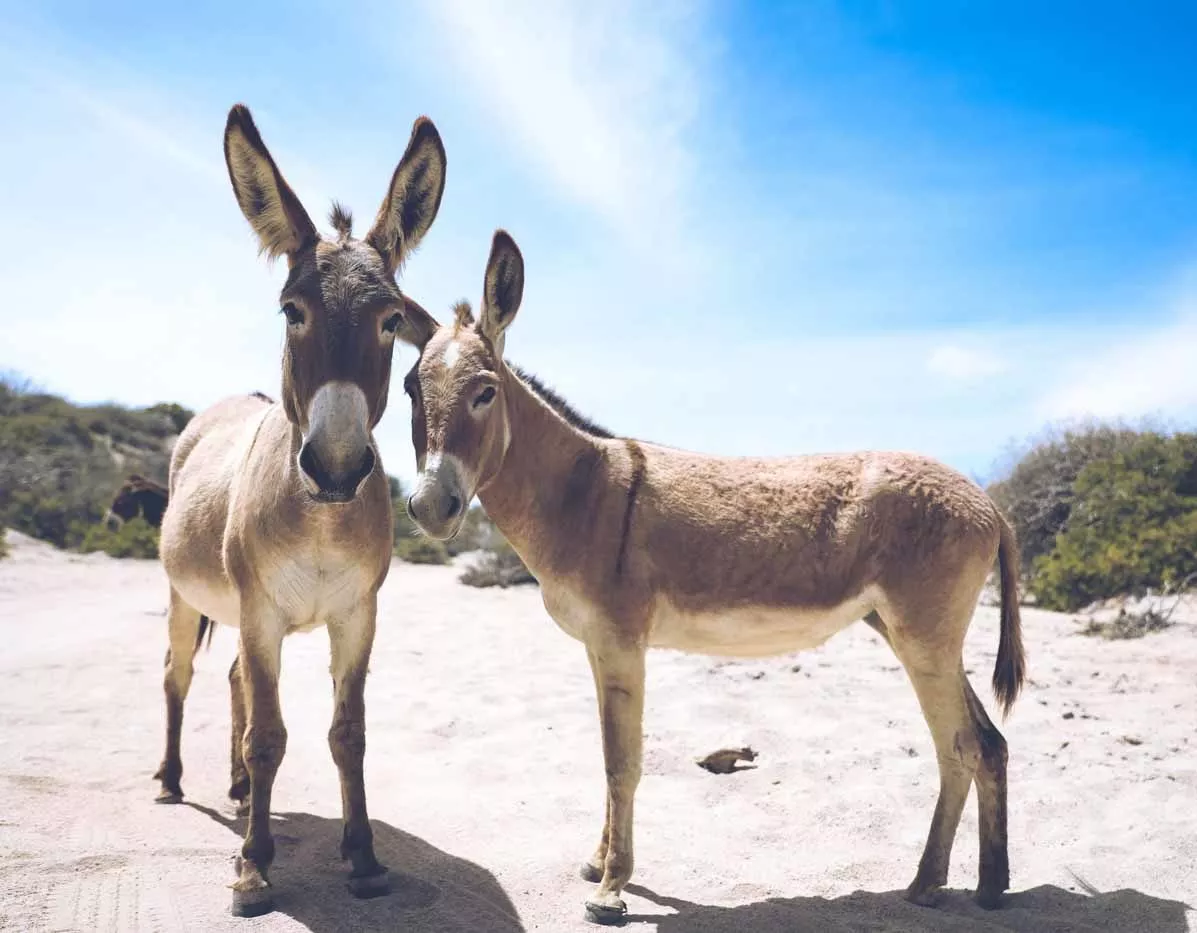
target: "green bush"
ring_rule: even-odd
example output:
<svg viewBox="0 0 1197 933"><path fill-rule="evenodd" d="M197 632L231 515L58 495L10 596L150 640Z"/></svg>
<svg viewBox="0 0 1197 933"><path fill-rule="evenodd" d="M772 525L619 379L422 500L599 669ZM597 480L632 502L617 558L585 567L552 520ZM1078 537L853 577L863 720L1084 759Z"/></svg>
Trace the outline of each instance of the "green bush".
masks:
<svg viewBox="0 0 1197 933"><path fill-rule="evenodd" d="M100 551L117 558L137 558L150 559L158 557L158 530L149 525L142 517L137 517L124 523L117 530L111 530L104 524L96 524L89 527L83 537L80 549L85 552L93 552Z"/></svg>
<svg viewBox="0 0 1197 933"><path fill-rule="evenodd" d="M105 513L125 476L134 472L151 477L166 477L169 457L168 441L191 414L180 406L165 404L142 410L113 405L77 406L63 399L42 392L18 377L0 374L0 523L61 547L80 547L89 530Z"/></svg>
<svg viewBox="0 0 1197 933"><path fill-rule="evenodd" d="M7 529L2 525L0 525L0 559L7 557L9 553L9 548L6 537Z"/></svg>
<svg viewBox="0 0 1197 933"><path fill-rule="evenodd" d="M1073 611L1099 599L1177 588L1197 575L1197 434L1144 432L1106 457L1092 460L1079 471L1071 490L1069 514L1064 528L1056 535L1050 552L1035 557L1028 589L1045 608Z"/></svg>
<svg viewBox="0 0 1197 933"><path fill-rule="evenodd" d="M1068 427L1056 426L1048 429L1026 449L1017 455L1006 476L988 487L988 492L1011 523L1019 541L1023 573L1030 572L1035 561L1053 551L1057 536L1068 524L1075 496L1074 485L1083 469L1090 463L1107 459L1135 444L1142 433L1125 425L1087 423Z"/></svg>
<svg viewBox="0 0 1197 933"><path fill-rule="evenodd" d="M422 536L398 540L395 547L395 554L402 560L408 563L441 565L448 564L451 558L444 544L440 541Z"/></svg>
<svg viewBox="0 0 1197 933"><path fill-rule="evenodd" d="M489 548L477 558L459 577L459 581L467 585L477 587L486 587L497 586L505 588L509 586L525 584L536 584L537 580L528 569L514 549L498 531L494 529L492 542Z"/></svg>

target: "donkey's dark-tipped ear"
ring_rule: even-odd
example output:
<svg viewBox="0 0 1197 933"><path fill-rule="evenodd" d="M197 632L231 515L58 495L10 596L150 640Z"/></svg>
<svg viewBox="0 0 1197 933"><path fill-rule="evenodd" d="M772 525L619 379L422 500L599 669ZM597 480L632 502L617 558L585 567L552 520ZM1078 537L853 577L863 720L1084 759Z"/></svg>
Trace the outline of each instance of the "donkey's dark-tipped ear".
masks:
<svg viewBox="0 0 1197 933"><path fill-rule="evenodd" d="M224 136L224 151L230 179L239 205L258 237L261 251L272 259L280 255L292 256L316 240L317 232L307 213L292 190L283 178L265 145L248 109L239 103L230 110Z"/></svg>
<svg viewBox="0 0 1197 933"><path fill-rule="evenodd" d="M438 212L444 190L446 173L446 157L444 147L435 125L425 116L415 121L408 146L393 175L391 184L367 240L380 253L390 273L399 269L405 259L417 246L432 224Z"/></svg>
<svg viewBox="0 0 1197 933"><path fill-rule="evenodd" d="M397 335L399 339L418 348L422 349L439 328L439 323L420 305L405 294L404 299L405 305Z"/></svg>
<svg viewBox="0 0 1197 933"><path fill-rule="evenodd" d="M501 350L500 342L505 331L515 318L521 303L524 286L524 262L519 249L510 235L503 230L498 230L494 235L484 280L483 301L479 325L480 331Z"/></svg>

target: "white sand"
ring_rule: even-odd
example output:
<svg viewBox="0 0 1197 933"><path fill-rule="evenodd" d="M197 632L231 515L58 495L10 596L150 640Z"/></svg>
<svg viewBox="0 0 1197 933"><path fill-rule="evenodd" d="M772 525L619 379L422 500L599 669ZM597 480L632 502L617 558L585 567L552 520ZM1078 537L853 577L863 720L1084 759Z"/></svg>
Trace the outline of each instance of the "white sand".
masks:
<svg viewBox="0 0 1197 933"><path fill-rule="evenodd" d="M332 710L325 634L295 635L284 648L283 706L291 740L275 789L277 912L251 921L229 917L231 859L240 845L226 793L228 726L227 674L236 633L218 628L212 652L201 654L186 713L183 742L187 806L155 806L151 775L162 753L165 576L157 564L64 555L10 534L15 553L0 563L0 928L7 930L258 930L553 931L594 930L580 918L587 886L574 872L600 831L603 782L592 682L581 648L548 620L535 589L475 590L456 584L454 570L396 564L382 594L381 621L368 688L367 784L379 855L398 875L397 890L386 898L358 903L346 892L339 860L339 790L325 737ZM637 872L628 896L631 929L677 933L768 931L1186 931L1196 927L1197 838L1197 633L1190 621L1140 641L1108 642L1076 635L1077 621L1029 609L1023 614L1032 680L1004 731L1010 743L1010 847L1014 892L1002 912L982 913L964 893L976 880L977 822L971 803L958 836L949 894L938 911L907 906L898 894L913 875L938 789L930 739L904 675L876 637L861 624L805 655L742 664L662 652L650 659L645 768L637 805ZM995 609L980 610L965 658L985 698L997 639ZM704 772L692 760L724 745L756 747L759 767L724 777Z"/></svg>

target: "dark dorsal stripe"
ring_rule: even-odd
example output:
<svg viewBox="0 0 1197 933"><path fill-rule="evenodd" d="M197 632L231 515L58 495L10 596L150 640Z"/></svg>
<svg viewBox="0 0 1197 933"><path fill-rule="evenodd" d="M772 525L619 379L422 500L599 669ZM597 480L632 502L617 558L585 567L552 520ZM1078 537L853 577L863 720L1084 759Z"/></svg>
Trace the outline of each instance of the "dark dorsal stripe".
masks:
<svg viewBox="0 0 1197 933"><path fill-rule="evenodd" d="M621 532L615 564L615 577L622 575L635 506L639 491L645 477L646 469L646 459L643 450L636 441L628 439L625 443L632 463L632 473L628 487L626 504L622 522Z"/></svg>

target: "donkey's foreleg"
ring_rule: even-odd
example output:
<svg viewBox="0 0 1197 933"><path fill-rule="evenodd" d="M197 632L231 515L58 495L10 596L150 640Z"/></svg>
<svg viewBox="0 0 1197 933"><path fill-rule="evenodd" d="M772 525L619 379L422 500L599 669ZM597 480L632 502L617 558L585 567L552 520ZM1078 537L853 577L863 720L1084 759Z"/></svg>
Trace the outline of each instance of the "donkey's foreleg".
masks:
<svg viewBox="0 0 1197 933"><path fill-rule="evenodd" d="M387 869L376 859L367 811L363 766L365 747L364 709L364 687L375 630L376 600L371 595L352 616L329 625L332 673L334 684L334 717L328 736L330 748L340 776L344 822L340 855L351 862L349 889L356 897L371 897L389 893Z"/></svg>
<svg viewBox="0 0 1197 933"><path fill-rule="evenodd" d="M596 884L602 881L609 844L611 811L609 793L604 792L604 821L599 842L593 855L581 864L580 875L585 880ZM599 673L598 662L594 652L588 649L587 653L594 680L597 703L600 714L600 728L602 719L603 693L603 684Z"/></svg>
<svg viewBox="0 0 1197 933"><path fill-rule="evenodd" d="M168 615L168 622L170 646L165 659L163 684L166 703L166 739L164 757L154 777L162 783L156 802L172 804L182 802L181 776L183 770L180 749L184 703L191 683L193 672L193 658L199 625L200 613L185 602L172 587Z"/></svg>
<svg viewBox="0 0 1197 933"><path fill-rule="evenodd" d="M233 885L233 914L241 916L254 916L271 910L273 905L267 873L276 853L269 823L273 783L286 749L287 733L282 719L278 691L282 639L286 624L273 607L243 605L239 658L247 717L242 749L244 762L250 781L248 832L243 844L238 866L239 879Z"/></svg>
<svg viewBox="0 0 1197 933"><path fill-rule="evenodd" d="M600 923L620 922L627 909L620 895L634 868L633 830L634 797L641 773L643 713L645 681L645 654L642 646L604 646L592 648L599 698L601 727L608 796L607 849L603 863L603 875L598 889L586 902L587 918Z"/></svg>

